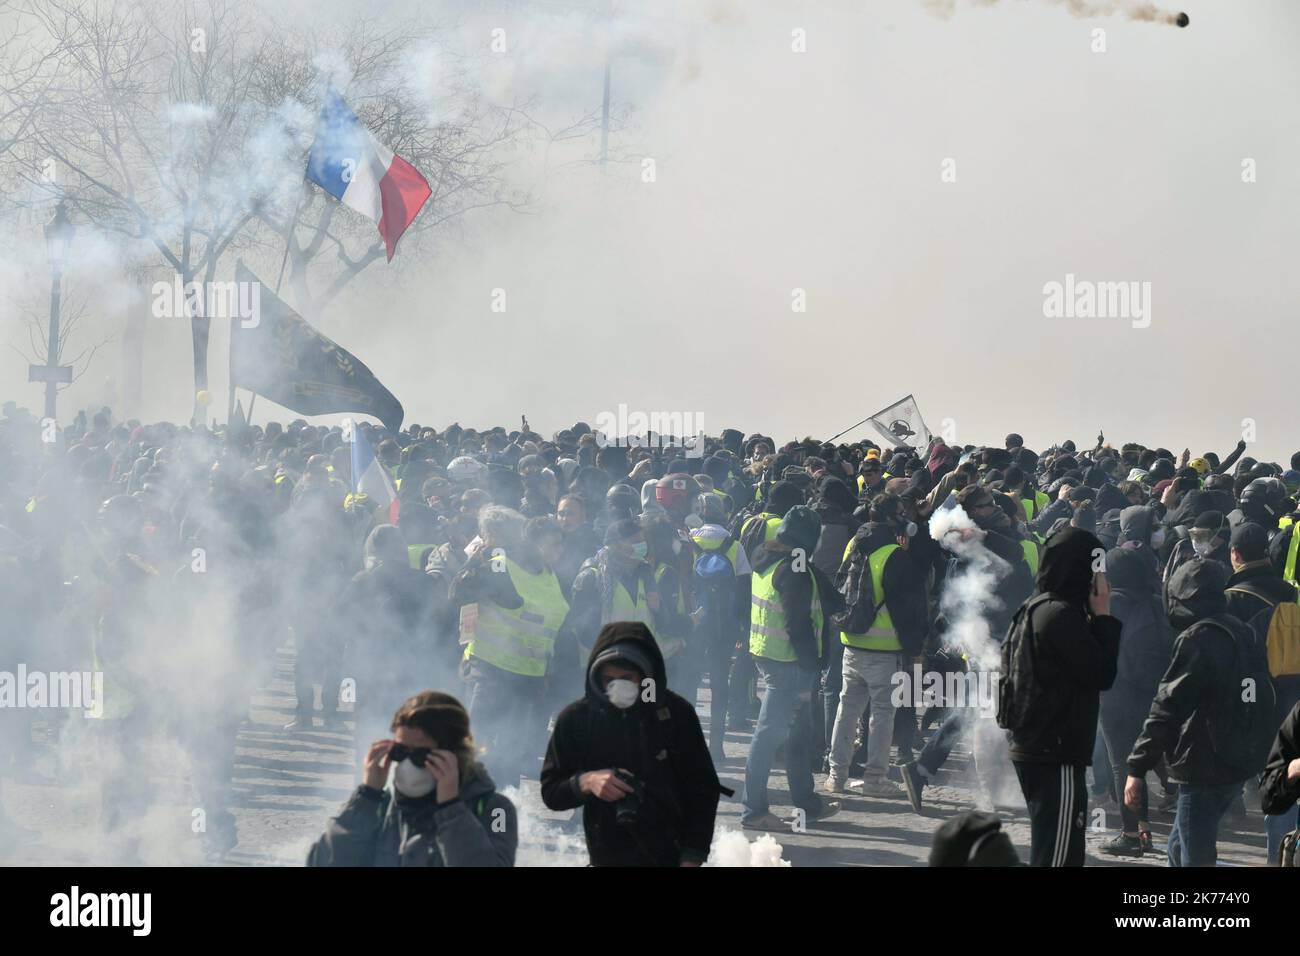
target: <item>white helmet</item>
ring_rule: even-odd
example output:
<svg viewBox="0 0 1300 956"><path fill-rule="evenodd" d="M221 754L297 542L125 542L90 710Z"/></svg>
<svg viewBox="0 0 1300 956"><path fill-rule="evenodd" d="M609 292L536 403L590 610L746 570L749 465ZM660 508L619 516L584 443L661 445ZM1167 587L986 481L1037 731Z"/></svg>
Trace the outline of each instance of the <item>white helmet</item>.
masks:
<svg viewBox="0 0 1300 956"><path fill-rule="evenodd" d="M470 486L477 486L484 480L486 470L485 466L475 458L468 456L459 456L451 461L447 468L448 477L455 482Z"/></svg>

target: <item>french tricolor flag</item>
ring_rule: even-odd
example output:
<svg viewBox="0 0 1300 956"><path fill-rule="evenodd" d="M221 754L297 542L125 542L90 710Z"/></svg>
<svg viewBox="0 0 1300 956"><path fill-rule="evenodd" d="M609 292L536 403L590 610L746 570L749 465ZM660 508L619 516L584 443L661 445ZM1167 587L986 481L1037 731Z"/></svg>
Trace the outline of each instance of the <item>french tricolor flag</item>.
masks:
<svg viewBox="0 0 1300 956"><path fill-rule="evenodd" d="M396 523L399 506L396 486L383 464L378 460L365 436L354 428L351 453L351 472L353 492L363 494L376 503L388 516L389 523Z"/></svg>
<svg viewBox="0 0 1300 956"><path fill-rule="evenodd" d="M427 181L412 165L379 142L359 120L334 88L327 91L308 161L307 177L344 204L375 221L385 243L388 261L392 260L397 242L432 193Z"/></svg>

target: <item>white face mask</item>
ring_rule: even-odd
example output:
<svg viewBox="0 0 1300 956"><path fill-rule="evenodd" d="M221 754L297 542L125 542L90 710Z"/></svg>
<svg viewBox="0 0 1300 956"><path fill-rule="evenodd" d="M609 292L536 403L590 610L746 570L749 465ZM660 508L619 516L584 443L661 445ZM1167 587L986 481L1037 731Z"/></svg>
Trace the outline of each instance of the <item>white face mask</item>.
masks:
<svg viewBox="0 0 1300 956"><path fill-rule="evenodd" d="M639 688L635 682L624 679L616 679L609 682L606 687L606 693L611 703L619 709L628 709L637 701Z"/></svg>
<svg viewBox="0 0 1300 956"><path fill-rule="evenodd" d="M409 758L402 761L397 765L394 777L394 789L403 796L410 798L419 798L427 795L434 789L436 782L432 772L423 767L417 767Z"/></svg>
<svg viewBox="0 0 1300 956"><path fill-rule="evenodd" d="M1153 549L1159 549L1163 544L1165 540L1166 534L1163 528L1158 528L1153 533L1151 537L1151 545Z"/></svg>
<svg viewBox="0 0 1300 956"><path fill-rule="evenodd" d="M1194 552L1198 555L1204 557L1209 555L1213 549L1214 540L1193 540L1192 545Z"/></svg>

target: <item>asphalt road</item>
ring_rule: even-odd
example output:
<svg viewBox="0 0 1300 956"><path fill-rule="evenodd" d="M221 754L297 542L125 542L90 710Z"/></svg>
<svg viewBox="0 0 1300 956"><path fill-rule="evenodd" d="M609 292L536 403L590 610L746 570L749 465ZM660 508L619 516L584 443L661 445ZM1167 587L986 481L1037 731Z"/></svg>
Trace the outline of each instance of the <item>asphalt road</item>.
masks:
<svg viewBox="0 0 1300 956"><path fill-rule="evenodd" d="M196 807L184 750L175 741L152 740L140 782L149 795L150 810L135 814L125 835L104 837L95 765L97 746L76 717L60 725L36 718L31 754L15 762L15 776L5 779L0 796L10 817L29 832L22 844L0 847L0 863L35 865L103 865L130 861L150 865L302 865L308 848L354 787L353 748L349 722L338 732L319 725L310 731L286 732L282 727L293 717L292 652L287 646L278 652L273 682L256 695L237 741L232 804L238 842L219 856L204 831L204 808ZM866 798L852 793L841 796L842 812L801 832L774 834L784 860L796 866L925 865L933 832L947 817L977 805L970 756L958 749L926 796L925 815L915 814L900 786L897 798ZM582 866L586 861L579 818L574 813L556 814L542 808L534 780L525 780L523 792L507 791L520 808L521 842L518 865ZM1225 820L1219 833L1220 865L1261 865L1265 856L1262 817L1248 803L1248 815L1243 823ZM738 794L720 803L716 834L739 830L740 800L749 733L730 733L719 774ZM1090 806L1090 819L1098 827L1088 832L1088 865L1164 866L1163 853L1137 860L1118 860L1099 854L1099 846L1113 835L1119 813L1111 806L1098 815ZM1006 830L1023 859L1028 857L1029 829L1022 805L998 808ZM769 785L773 812L790 815L784 772L776 770ZM1153 813L1153 830L1158 848L1163 847L1173 815ZM707 687L698 702L707 729ZM760 834L745 832L752 843Z"/></svg>

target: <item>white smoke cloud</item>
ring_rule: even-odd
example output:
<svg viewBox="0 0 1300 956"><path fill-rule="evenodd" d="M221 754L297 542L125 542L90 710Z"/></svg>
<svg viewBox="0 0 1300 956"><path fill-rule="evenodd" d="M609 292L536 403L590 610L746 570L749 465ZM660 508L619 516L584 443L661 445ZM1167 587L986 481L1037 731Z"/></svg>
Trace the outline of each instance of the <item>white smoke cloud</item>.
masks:
<svg viewBox="0 0 1300 956"><path fill-rule="evenodd" d="M783 849L771 834L761 834L752 844L742 832L725 826L716 831L705 867L792 867L792 862L782 859Z"/></svg>

